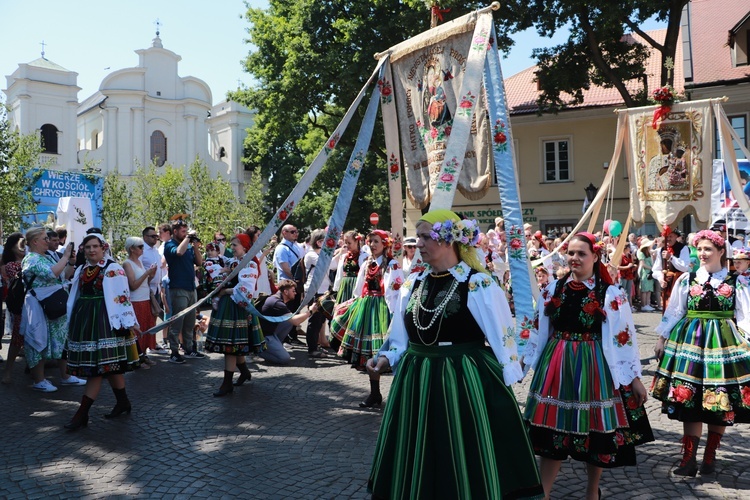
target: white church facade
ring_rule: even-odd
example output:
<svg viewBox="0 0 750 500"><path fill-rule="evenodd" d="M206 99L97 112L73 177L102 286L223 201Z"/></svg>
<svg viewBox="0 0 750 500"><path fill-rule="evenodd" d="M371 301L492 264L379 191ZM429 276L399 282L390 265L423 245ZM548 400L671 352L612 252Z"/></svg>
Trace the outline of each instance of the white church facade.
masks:
<svg viewBox="0 0 750 500"><path fill-rule="evenodd" d="M68 70L42 57L32 62L22 64L7 78L6 98L11 126L22 134L39 133L44 149L40 162L51 169L71 172L78 171L89 161L104 173L115 172L126 178L133 174L138 165L148 165L152 160L160 167L167 163L179 168L201 158L213 174L222 177L229 182L240 199L244 198L245 184L250 182L250 172L246 172L241 162L246 129L253 123L253 113L237 103L224 101L212 106L212 91L205 82L193 76L179 77L178 66L181 56L164 48L158 33L150 48L135 51L139 58L137 66L114 71L103 79L98 91L83 101L78 101L77 73Z"/></svg>

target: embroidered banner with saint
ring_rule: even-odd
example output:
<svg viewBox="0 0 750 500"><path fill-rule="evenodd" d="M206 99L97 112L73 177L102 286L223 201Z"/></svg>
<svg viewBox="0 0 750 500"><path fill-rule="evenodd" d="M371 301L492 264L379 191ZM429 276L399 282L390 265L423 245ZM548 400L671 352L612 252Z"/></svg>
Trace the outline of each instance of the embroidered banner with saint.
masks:
<svg viewBox="0 0 750 500"><path fill-rule="evenodd" d="M711 216L711 187L712 163L710 142L711 112L709 101L676 103L666 117L654 128L653 119L655 107L647 107L628 110L633 162L630 171L631 182L637 189L631 189L631 204L634 222L642 222L648 211L660 226L673 224L688 214L693 214L699 224L706 224Z"/></svg>
<svg viewBox="0 0 750 500"><path fill-rule="evenodd" d="M415 207L422 208L428 205L444 160L444 154L453 125L454 118L459 114L462 101L459 97L467 59L472 46L472 34L475 22L430 31L429 38L417 37L409 48L391 53L391 59L402 151L407 183L407 195ZM490 128L486 114L486 109L485 94L482 88L476 97L476 110L471 125L471 132L458 181L458 190L469 199L479 199L485 195L491 184L491 149L489 143Z"/></svg>

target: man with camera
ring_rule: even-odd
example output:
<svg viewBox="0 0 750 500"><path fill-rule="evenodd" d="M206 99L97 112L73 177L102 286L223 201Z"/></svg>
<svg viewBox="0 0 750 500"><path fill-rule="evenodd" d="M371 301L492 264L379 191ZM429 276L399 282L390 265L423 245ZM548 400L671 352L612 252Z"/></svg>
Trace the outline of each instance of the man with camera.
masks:
<svg viewBox="0 0 750 500"><path fill-rule="evenodd" d="M199 248L200 241L193 231L188 235L187 223L182 218L172 221L172 238L164 244L164 256L169 269L169 289L171 301L172 315L174 316L197 302L197 295L195 283L195 266L201 266L203 258ZM197 351L193 336L196 318L195 313L190 313L170 324L168 335L171 353L169 362L180 364L186 362L179 352L179 337L181 332L184 352L186 357L190 359L205 359L205 355Z"/></svg>

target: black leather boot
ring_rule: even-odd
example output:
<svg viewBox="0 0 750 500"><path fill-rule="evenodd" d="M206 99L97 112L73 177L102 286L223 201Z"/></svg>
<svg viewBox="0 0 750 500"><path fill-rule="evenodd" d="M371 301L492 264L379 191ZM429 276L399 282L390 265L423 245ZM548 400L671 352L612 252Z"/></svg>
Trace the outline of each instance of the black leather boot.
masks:
<svg viewBox="0 0 750 500"><path fill-rule="evenodd" d="M370 379L371 392L365 400L359 404L360 407L365 408L369 408L375 406L379 406L382 402L382 396L379 389L379 380Z"/></svg>
<svg viewBox="0 0 750 500"><path fill-rule="evenodd" d="M243 363L237 363L237 369L239 370L240 374L237 381L232 385L237 386L241 386L247 381L251 380L252 375L247 366L247 362Z"/></svg>
<svg viewBox="0 0 750 500"><path fill-rule="evenodd" d="M92 405L94 400L83 394L79 408L69 423L65 424L63 428L70 430L76 430L81 427L85 427L88 425L89 417L89 410Z"/></svg>
<svg viewBox="0 0 750 500"><path fill-rule="evenodd" d="M119 389L113 388L113 392L116 398L116 405L110 413L103 415L107 418L113 418L117 417L123 413L130 414L132 409L131 404L127 396L125 388Z"/></svg>
<svg viewBox="0 0 750 500"><path fill-rule="evenodd" d="M225 395L233 392L233 387L232 383L233 373L232 371L224 370L224 380L219 389L215 392L213 394L214 397L221 397Z"/></svg>

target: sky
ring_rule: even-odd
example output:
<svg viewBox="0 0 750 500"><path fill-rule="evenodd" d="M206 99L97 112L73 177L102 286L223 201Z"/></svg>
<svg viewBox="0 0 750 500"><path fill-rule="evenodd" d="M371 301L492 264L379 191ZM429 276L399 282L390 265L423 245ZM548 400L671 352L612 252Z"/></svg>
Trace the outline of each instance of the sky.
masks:
<svg viewBox="0 0 750 500"><path fill-rule="evenodd" d="M252 47L246 43L248 22L242 18L247 9L243 0L132 0L117 2L102 0L0 0L0 12L4 24L0 32L0 71L3 77L1 89L7 88L7 76L12 74L20 63L30 62L40 57L44 40L45 58L67 69L78 73L79 103L97 91L103 78L115 70L137 66L139 57L133 51L150 47L156 31L156 19L160 22L160 37L164 47L183 57L178 66L179 76L192 76L204 80L212 90L214 104L223 101L227 91L236 89L241 84L249 87L253 82L251 76L243 71L241 63ZM532 48L560 43L566 36L561 33L555 40L542 39L532 29L514 36L516 44L502 61L502 70L506 78L534 64L531 55ZM247 0L251 7L267 8L267 0Z"/></svg>

